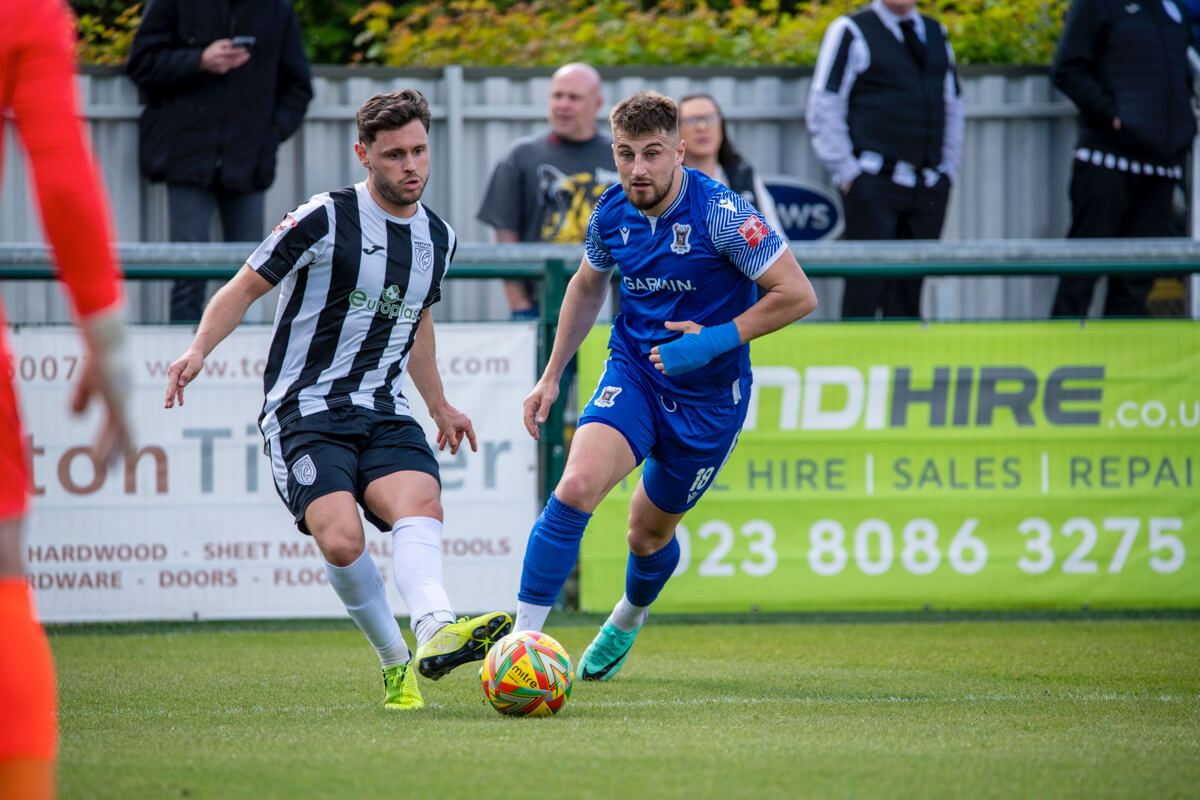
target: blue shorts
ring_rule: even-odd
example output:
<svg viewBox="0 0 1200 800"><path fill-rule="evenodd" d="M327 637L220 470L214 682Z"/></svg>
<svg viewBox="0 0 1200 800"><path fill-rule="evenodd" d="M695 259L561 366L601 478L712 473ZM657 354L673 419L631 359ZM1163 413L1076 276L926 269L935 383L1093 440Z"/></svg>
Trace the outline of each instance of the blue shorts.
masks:
<svg viewBox="0 0 1200 800"><path fill-rule="evenodd" d="M649 380L634 367L619 359L610 358L591 399L581 414L578 425L601 422L618 430L626 439L638 463L645 461L642 479L647 496L656 506L670 513L682 513L693 507L711 484L733 450L747 413L747 402L725 405L681 403L657 393Z"/></svg>
<svg viewBox="0 0 1200 800"><path fill-rule="evenodd" d="M393 416L354 406L340 406L327 411L302 417L283 426L278 436L266 442L277 491L303 533L310 534L303 519L308 505L317 498L338 491L352 492L363 510L365 518L382 531L390 530L390 525L372 513L365 503L365 489L375 479L400 471L427 472L440 482L439 467L421 426L410 418Z"/></svg>

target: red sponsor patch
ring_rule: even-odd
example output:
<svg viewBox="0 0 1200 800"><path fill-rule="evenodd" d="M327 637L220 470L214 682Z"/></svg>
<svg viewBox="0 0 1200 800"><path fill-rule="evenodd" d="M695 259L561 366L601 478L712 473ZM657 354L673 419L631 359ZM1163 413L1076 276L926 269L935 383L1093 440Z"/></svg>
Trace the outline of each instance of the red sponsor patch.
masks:
<svg viewBox="0 0 1200 800"><path fill-rule="evenodd" d="M274 227L273 232L274 234L278 234L286 228L294 228L297 224L297 220L289 214L285 214L285 216L282 221Z"/></svg>
<svg viewBox="0 0 1200 800"><path fill-rule="evenodd" d="M751 248L757 247L767 236L769 232L769 228L756 216L751 216L737 229L739 234L745 239Z"/></svg>

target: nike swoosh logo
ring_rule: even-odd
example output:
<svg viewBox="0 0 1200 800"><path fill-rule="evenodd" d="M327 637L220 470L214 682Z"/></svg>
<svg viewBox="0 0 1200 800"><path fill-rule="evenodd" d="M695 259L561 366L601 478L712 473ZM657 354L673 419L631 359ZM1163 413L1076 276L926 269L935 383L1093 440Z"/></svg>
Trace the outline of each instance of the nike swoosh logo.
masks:
<svg viewBox="0 0 1200 800"><path fill-rule="evenodd" d="M601 679L605 676L626 657L631 648L628 648L615 659L607 665L595 672L588 671L585 666L581 671L580 678L583 680L596 680Z"/></svg>
<svg viewBox="0 0 1200 800"><path fill-rule="evenodd" d="M363 253L369 255L384 249L383 246L373 245L368 248L363 248Z"/></svg>

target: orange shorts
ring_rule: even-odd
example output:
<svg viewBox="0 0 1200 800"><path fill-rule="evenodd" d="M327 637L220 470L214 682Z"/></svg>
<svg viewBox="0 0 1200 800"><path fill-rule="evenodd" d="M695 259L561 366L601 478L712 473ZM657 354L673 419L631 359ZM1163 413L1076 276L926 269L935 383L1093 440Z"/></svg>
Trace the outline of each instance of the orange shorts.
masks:
<svg viewBox="0 0 1200 800"><path fill-rule="evenodd" d="M35 620L31 591L23 577L0 577L0 710L0 763L15 759L54 759L57 749L56 686L51 650L41 625Z"/></svg>

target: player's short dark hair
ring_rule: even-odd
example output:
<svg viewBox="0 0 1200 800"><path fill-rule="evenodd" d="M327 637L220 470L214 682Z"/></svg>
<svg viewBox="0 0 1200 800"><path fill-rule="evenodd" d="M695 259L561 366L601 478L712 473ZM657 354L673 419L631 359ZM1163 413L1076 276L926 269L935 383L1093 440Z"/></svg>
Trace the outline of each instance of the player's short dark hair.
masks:
<svg viewBox="0 0 1200 800"><path fill-rule="evenodd" d="M375 94L362 104L356 115L359 141L366 146L372 145L379 132L401 128L416 120L420 120L427 132L430 128L431 114L428 103L423 95L415 89L402 89L390 92Z"/></svg>
<svg viewBox="0 0 1200 800"><path fill-rule="evenodd" d="M678 136L678 108L674 101L663 95L653 91L642 91L620 101L613 109L610 115L610 121L614 135L623 135L635 138L639 138L659 133L666 133L671 136Z"/></svg>

